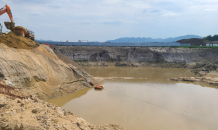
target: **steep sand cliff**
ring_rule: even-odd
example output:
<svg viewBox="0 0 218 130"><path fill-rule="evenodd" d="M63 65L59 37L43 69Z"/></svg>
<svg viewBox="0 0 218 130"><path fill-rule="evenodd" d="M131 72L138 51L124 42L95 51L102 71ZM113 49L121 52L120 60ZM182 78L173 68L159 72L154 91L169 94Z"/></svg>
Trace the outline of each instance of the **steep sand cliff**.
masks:
<svg viewBox="0 0 218 130"><path fill-rule="evenodd" d="M35 95L43 99L48 99L56 97L77 91L86 87L88 87L88 85L83 78L79 77L77 73L76 73L64 62L56 56L52 49L45 45L41 45L36 48L32 49L17 49L9 47L2 43L0 43L0 53L1 51L0 60L0 79L6 79L10 82L15 86L29 90Z"/></svg>
<svg viewBox="0 0 218 130"><path fill-rule="evenodd" d="M79 77L68 65L58 58L52 50L48 46L42 45L34 49L28 50L30 49L16 49L9 47L4 44L0 43L0 53L1 51L0 60L0 71L1 79L6 79L12 83L15 86L29 90L35 95L43 99L48 99L74 92L84 88L88 86L84 79Z"/></svg>

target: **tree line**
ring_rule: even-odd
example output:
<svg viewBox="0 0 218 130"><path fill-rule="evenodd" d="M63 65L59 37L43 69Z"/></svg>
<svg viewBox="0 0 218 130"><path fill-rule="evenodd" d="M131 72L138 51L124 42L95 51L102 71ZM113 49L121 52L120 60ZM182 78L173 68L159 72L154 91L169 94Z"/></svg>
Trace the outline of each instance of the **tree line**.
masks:
<svg viewBox="0 0 218 130"><path fill-rule="evenodd" d="M215 36L208 35L208 36L203 38L203 39L213 41L218 41L218 35L213 35Z"/></svg>

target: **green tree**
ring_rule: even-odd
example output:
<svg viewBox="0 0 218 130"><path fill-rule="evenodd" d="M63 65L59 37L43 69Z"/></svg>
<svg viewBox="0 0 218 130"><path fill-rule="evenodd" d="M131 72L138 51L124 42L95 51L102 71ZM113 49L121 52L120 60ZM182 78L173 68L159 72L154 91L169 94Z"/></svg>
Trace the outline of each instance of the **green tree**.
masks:
<svg viewBox="0 0 218 130"><path fill-rule="evenodd" d="M207 37L203 37L203 39L213 41L218 41L218 35L213 35L215 36L208 35Z"/></svg>
<svg viewBox="0 0 218 130"><path fill-rule="evenodd" d="M218 35L214 35L213 37L213 41L218 41Z"/></svg>

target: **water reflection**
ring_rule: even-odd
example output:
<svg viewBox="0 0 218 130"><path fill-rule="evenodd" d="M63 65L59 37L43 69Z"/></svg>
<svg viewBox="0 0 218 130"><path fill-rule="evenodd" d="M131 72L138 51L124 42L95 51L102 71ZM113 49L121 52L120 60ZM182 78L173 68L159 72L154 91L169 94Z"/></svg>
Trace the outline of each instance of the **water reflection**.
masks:
<svg viewBox="0 0 218 130"><path fill-rule="evenodd" d="M65 104L73 99L79 98L80 97L84 95L90 90L91 90L91 88L88 88L81 90L75 93L67 95L61 97L48 100L47 102L55 104L60 107L64 106Z"/></svg>

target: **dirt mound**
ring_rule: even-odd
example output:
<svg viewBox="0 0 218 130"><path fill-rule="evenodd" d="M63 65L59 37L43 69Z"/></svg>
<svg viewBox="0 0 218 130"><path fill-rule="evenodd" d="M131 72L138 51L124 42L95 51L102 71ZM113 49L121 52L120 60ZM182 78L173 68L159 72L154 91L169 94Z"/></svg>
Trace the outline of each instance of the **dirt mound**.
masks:
<svg viewBox="0 0 218 130"><path fill-rule="evenodd" d="M27 34L27 30L23 27L21 26L17 26L12 29L20 29L24 30L24 33Z"/></svg>
<svg viewBox="0 0 218 130"><path fill-rule="evenodd" d="M4 36L0 36L0 43L3 43L8 46L11 47L19 49L31 49L36 48L40 45L37 42L33 41L30 39L20 36L19 36L12 32L8 33L8 34Z"/></svg>
<svg viewBox="0 0 218 130"><path fill-rule="evenodd" d="M183 39L175 42L182 43L188 43L192 46L198 46L202 45L203 46L207 46L205 45L211 43L207 40L197 38L194 38L190 39Z"/></svg>

